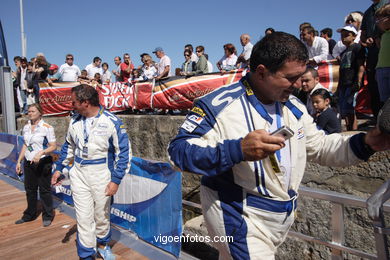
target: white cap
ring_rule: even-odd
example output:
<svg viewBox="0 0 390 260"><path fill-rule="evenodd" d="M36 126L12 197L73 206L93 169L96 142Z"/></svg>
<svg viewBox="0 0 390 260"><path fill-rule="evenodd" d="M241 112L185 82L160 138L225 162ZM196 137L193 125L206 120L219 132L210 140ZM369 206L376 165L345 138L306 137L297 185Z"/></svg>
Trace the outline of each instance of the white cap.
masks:
<svg viewBox="0 0 390 260"><path fill-rule="evenodd" d="M350 25L347 25L342 28L337 29L337 33L338 31L339 33L344 30L347 31L353 32L356 36L358 34L356 28L354 26Z"/></svg>

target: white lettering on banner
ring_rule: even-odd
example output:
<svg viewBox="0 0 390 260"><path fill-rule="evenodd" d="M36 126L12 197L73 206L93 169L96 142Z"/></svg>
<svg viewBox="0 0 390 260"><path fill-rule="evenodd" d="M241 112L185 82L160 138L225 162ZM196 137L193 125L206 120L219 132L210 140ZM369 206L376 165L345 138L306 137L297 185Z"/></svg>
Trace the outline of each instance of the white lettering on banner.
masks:
<svg viewBox="0 0 390 260"><path fill-rule="evenodd" d="M117 83L111 83L108 85L102 85L102 94L105 95L115 94L119 92L119 93L124 95L128 95L133 93L133 85L131 85L129 86L123 83L115 82Z"/></svg>
<svg viewBox="0 0 390 260"><path fill-rule="evenodd" d="M101 87L102 91L101 90L101 94L105 95L109 95L110 93L110 88L108 88L108 85L104 85L104 83Z"/></svg>
<svg viewBox="0 0 390 260"><path fill-rule="evenodd" d="M130 107L129 105L131 97L129 96L125 97L121 96L113 97L115 96L105 96L103 97L104 101L104 105L106 109L110 109L114 107L117 108L121 108L125 107L126 108Z"/></svg>
<svg viewBox="0 0 390 260"><path fill-rule="evenodd" d="M136 222L137 218L127 213L116 208L112 207L111 210L111 214L112 214L118 217L128 221L129 222Z"/></svg>

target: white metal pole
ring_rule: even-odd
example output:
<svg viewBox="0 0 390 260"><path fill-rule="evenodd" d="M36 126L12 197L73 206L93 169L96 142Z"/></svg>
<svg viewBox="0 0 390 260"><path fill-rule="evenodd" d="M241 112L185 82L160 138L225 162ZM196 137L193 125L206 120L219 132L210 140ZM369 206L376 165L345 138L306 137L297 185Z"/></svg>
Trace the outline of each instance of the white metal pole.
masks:
<svg viewBox="0 0 390 260"><path fill-rule="evenodd" d="M24 23L23 6L23 0L20 0L20 14L21 32L21 36L22 52L22 56L26 57L27 53L26 52L27 47L26 38L24 30Z"/></svg>

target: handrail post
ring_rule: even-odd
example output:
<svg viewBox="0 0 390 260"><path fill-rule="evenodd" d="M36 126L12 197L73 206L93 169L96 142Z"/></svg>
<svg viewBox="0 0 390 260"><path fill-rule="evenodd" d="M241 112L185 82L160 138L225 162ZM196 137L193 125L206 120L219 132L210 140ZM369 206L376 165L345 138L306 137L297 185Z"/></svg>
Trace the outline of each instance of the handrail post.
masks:
<svg viewBox="0 0 390 260"><path fill-rule="evenodd" d="M382 206L379 210L379 217L374 219L373 218L374 234L377 252L377 255L378 259L383 260L390 260L389 255L388 244L387 235L381 231L385 228L385 224Z"/></svg>
<svg viewBox="0 0 390 260"><path fill-rule="evenodd" d="M332 238L332 242L336 243L340 245L343 245L345 241L344 230L344 206L341 204L336 203L332 203L332 211L331 224ZM343 255L341 250L335 249L333 247L332 252L332 260L341 260L343 259Z"/></svg>

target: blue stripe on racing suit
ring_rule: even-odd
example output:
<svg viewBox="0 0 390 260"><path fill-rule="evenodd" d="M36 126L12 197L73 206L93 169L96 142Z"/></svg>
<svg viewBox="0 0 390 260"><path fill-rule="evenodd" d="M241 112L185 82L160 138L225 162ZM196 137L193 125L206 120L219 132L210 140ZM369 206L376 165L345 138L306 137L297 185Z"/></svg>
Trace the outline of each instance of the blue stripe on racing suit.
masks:
<svg viewBox="0 0 390 260"><path fill-rule="evenodd" d="M115 126L115 132L109 140L110 146L115 148L115 159L114 168L111 172L111 181L117 184L120 184L121 180L125 174L125 173L129 171L130 167L130 163L131 157L130 158L131 150L129 143L129 139L123 124L121 120L114 115L107 111L104 111L104 115L108 117L112 122ZM113 159L108 156L109 161Z"/></svg>

